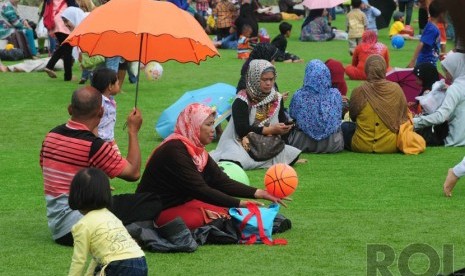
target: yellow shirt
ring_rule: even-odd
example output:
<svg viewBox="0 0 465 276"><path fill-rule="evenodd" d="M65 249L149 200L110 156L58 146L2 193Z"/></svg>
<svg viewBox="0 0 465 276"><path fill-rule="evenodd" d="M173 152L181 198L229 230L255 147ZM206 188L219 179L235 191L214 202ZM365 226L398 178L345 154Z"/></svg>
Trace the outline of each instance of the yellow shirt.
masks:
<svg viewBox="0 0 465 276"><path fill-rule="evenodd" d="M356 130L351 142L352 151L356 152L371 153L394 153L398 151L396 142L397 140L397 134L392 132L383 122L380 118L374 111L370 104L368 102L356 118Z"/></svg>
<svg viewBox="0 0 465 276"><path fill-rule="evenodd" d="M390 38L391 37L400 33L405 28L404 24L400 21L395 21L391 26L389 33Z"/></svg>
<svg viewBox="0 0 465 276"><path fill-rule="evenodd" d="M82 275L86 264L89 252L93 257L85 275L92 275L97 265L100 264L104 266L113 261L142 257L144 253L138 245L132 238L120 220L106 208L95 210L88 213L72 227L72 231L74 242L74 250L69 275Z"/></svg>

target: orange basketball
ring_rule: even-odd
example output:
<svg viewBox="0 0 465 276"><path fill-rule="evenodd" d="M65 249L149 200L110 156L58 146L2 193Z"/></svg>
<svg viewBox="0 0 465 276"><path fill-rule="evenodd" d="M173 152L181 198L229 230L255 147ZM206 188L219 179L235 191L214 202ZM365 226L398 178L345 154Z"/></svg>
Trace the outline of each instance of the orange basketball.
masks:
<svg viewBox="0 0 465 276"><path fill-rule="evenodd" d="M282 163L278 163L270 167L267 171L265 175L264 182L266 189L269 193L279 198L282 198L290 195L294 192L297 187L298 183L298 178L297 174L294 169L290 166Z"/></svg>

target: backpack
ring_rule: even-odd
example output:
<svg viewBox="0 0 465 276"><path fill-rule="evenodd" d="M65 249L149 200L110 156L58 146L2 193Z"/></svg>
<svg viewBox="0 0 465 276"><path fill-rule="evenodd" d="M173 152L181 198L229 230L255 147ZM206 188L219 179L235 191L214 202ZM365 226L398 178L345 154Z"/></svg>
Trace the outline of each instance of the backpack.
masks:
<svg viewBox="0 0 465 276"><path fill-rule="evenodd" d="M44 25L49 31L54 29L55 25L55 18L58 13L59 13L63 6L66 2L67 1L63 0L57 10L54 13L53 4L53 0L50 0L45 3L45 5L43 19L43 23Z"/></svg>

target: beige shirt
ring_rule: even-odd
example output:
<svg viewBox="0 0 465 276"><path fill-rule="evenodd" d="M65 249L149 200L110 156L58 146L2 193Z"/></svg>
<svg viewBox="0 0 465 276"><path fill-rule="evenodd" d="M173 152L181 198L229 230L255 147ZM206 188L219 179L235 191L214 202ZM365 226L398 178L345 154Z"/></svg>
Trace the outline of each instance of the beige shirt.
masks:
<svg viewBox="0 0 465 276"><path fill-rule="evenodd" d="M347 15L346 21L346 25L348 30L348 38L351 39L357 38L361 38L367 26L367 19L365 14L359 9L352 9Z"/></svg>

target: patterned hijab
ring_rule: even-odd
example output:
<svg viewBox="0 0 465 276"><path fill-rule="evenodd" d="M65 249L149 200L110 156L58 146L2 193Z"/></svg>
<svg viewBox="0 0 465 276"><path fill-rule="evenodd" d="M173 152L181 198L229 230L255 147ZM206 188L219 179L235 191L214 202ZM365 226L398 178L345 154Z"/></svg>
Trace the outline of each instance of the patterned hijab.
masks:
<svg viewBox="0 0 465 276"><path fill-rule="evenodd" d="M335 88L331 88L331 76L328 67L321 61L316 59L309 62L306 67L303 86L297 91L292 98L290 105L290 115L295 119L298 126L302 131L314 139L318 141L325 139L338 130L342 114L342 98L340 92Z"/></svg>
<svg viewBox="0 0 465 276"><path fill-rule="evenodd" d="M198 171L202 172L204 169L208 160L208 153L205 149L205 145L200 142L200 129L204 121L211 115L216 113L216 111L210 107L198 103L194 103L187 106L179 115L176 123L174 132L165 139L159 146L159 147L169 141L174 140L180 140L186 147L188 152L191 156L193 161L196 166Z"/></svg>
<svg viewBox="0 0 465 276"><path fill-rule="evenodd" d="M238 97L248 103L249 106L256 108L256 116L254 125L262 127L268 125L270 120L279 109L279 107L281 96L273 86L269 94L261 92L260 86L261 76L266 72L273 72L276 77L276 71L274 66L268 61L259 59L257 60L251 60L246 79L246 89L241 91L238 95Z"/></svg>
<svg viewBox="0 0 465 276"><path fill-rule="evenodd" d="M363 51L369 54L382 54L386 47L384 44L378 42L378 38L376 33L372 30L368 30L363 33L362 38L361 47Z"/></svg>
<svg viewBox="0 0 465 276"><path fill-rule="evenodd" d="M405 96L402 90L398 84L385 79L386 69L386 63L381 55L372 55L367 58L365 68L365 72L367 76L367 81L353 91L351 97L349 111L351 119L355 121L357 117L368 102L383 122L392 132L397 133L400 125L407 120L407 105Z"/></svg>
<svg viewBox="0 0 465 276"><path fill-rule="evenodd" d="M278 50L275 46L269 43L258 43L254 48L250 54L249 58L245 61L241 69L241 76L237 86L236 92L246 88L246 77L249 67L251 60L262 59L271 62L277 57ZM277 87L276 82L275 85Z"/></svg>

